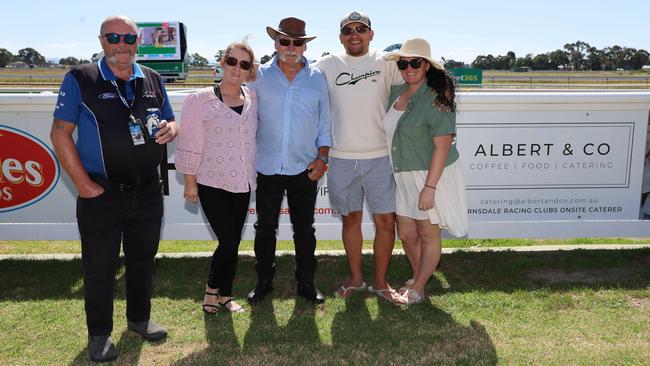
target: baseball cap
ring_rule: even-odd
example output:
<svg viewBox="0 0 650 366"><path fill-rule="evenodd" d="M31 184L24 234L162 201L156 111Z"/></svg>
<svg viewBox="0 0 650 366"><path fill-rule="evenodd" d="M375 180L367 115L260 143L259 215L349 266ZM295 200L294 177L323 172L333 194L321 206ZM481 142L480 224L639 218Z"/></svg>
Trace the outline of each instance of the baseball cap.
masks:
<svg viewBox="0 0 650 366"><path fill-rule="evenodd" d="M346 26L346 25L354 22L358 22L363 24L371 28L371 23L369 17L364 13L356 11L352 11L344 16L341 21L340 24L340 28L342 28Z"/></svg>

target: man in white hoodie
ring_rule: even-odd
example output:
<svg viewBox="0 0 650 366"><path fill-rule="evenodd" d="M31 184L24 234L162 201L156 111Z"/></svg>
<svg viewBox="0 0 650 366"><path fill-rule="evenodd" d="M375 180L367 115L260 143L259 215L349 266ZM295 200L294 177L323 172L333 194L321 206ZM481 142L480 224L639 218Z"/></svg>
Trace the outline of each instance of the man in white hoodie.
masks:
<svg viewBox="0 0 650 366"><path fill-rule="evenodd" d="M332 119L332 145L329 156L328 186L331 203L341 212L343 225L342 236L348 259L350 276L335 293L341 297L347 297L353 290L362 290L367 287L362 274L362 214L364 197L372 214L375 227L374 248L374 280L370 291L385 299L392 300L394 293L386 281L386 275L395 239L395 188L382 120L386 112L390 87L404 82L394 62L385 62L383 52L369 49L369 45L374 35L368 15L354 11L345 15L341 21L339 38L345 49L345 54L325 56L315 64L325 73L329 88Z"/></svg>

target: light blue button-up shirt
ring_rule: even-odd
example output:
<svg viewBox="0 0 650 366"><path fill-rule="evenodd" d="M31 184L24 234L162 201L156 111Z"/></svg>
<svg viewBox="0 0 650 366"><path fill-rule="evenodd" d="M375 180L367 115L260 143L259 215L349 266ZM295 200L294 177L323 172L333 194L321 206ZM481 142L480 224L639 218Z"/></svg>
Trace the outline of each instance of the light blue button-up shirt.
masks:
<svg viewBox="0 0 650 366"><path fill-rule="evenodd" d="M258 100L258 119L256 163L258 172L265 175L296 175L306 170L307 166L318 156L318 147L331 146L331 122L328 89L324 74L318 69L311 67L305 57L301 58L304 66L290 83L279 67L277 56L272 61L259 68L256 81L247 85L256 91Z"/></svg>

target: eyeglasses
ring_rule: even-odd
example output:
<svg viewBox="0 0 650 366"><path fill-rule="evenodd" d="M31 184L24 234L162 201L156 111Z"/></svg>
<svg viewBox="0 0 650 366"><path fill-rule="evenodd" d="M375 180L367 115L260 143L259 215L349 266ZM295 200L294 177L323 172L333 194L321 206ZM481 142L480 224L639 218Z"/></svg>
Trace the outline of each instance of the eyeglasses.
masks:
<svg viewBox="0 0 650 366"><path fill-rule="evenodd" d="M359 26L351 27L344 27L340 29L340 33L345 36L350 36L353 30L357 33L360 34L366 33L370 28L364 25L357 25Z"/></svg>
<svg viewBox="0 0 650 366"><path fill-rule="evenodd" d="M303 39L292 39L294 40L281 38L277 41L283 46L289 46L292 42L295 47L300 47L304 45L305 44L305 40Z"/></svg>
<svg viewBox="0 0 650 366"><path fill-rule="evenodd" d="M132 33L124 34L110 33L106 33L101 37L105 37L108 43L111 44L117 44L119 43L122 38L126 44L131 45L135 44L137 40L138 35Z"/></svg>
<svg viewBox="0 0 650 366"><path fill-rule="evenodd" d="M243 60L239 60L236 58L231 56L227 56L225 60L225 63L230 66L235 67L239 62L239 65L242 70L247 70L251 69L252 65L252 63L248 61Z"/></svg>
<svg viewBox="0 0 650 366"><path fill-rule="evenodd" d="M414 58L409 61L404 60L400 59L401 60L396 61L398 69L404 71L402 70L406 70L409 65L414 69L419 69L422 65L423 58Z"/></svg>

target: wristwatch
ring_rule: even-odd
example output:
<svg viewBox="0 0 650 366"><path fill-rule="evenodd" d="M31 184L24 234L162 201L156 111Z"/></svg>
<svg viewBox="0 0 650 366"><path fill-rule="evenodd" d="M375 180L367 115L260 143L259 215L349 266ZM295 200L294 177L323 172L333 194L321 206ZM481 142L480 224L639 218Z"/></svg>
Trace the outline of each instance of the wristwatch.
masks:
<svg viewBox="0 0 650 366"><path fill-rule="evenodd" d="M321 154L318 154L317 158L322 161L327 165L329 160L329 157Z"/></svg>

